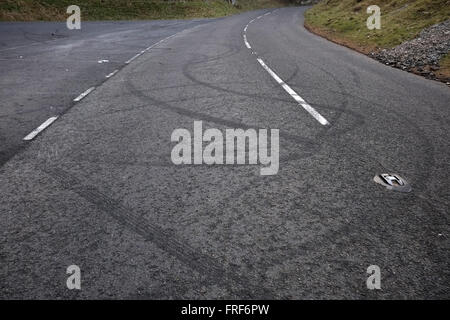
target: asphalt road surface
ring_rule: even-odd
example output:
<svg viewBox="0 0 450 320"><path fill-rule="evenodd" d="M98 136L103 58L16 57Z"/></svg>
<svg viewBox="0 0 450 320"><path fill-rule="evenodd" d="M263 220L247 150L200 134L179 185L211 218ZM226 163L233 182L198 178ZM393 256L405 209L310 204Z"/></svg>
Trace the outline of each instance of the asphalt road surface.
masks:
<svg viewBox="0 0 450 320"><path fill-rule="evenodd" d="M85 24L87 30L73 36L59 28L64 37L42 37L45 42L22 47L22 40L2 36L20 27L40 35L56 27L52 24L0 25L1 43L8 45L1 49L1 148L5 162L0 170L0 298L111 298L188 299L261 298L287 299L310 298L450 298L449 237L449 112L450 91L447 86L383 65L367 57L309 33L303 27L304 7L274 10L260 10L215 20ZM194 121L203 121L204 128L268 128L280 130L280 166L278 174L266 177L259 174L260 165L174 165L171 160L173 130L184 127L192 133ZM406 193L389 190L373 181L375 174L397 173L410 183L413 191ZM66 267L75 264L81 268L81 291L66 288ZM368 266L377 264L381 271L381 290L368 290L366 283ZM22 142L23 137L53 115L60 117L33 140ZM95 89L78 102L71 101L93 85ZM124 62L143 51L126 66ZM117 73L105 80L105 76L117 69Z"/></svg>
<svg viewBox="0 0 450 320"><path fill-rule="evenodd" d="M130 58L150 45L175 33L209 21L207 20L173 20L171 21L131 22L83 22L81 30L68 30L65 23L46 23L42 22L24 23L16 23L0 22L0 96L2 103L0 113L0 166L26 145L21 139L51 116L62 114L73 105L73 100L84 90L102 83L110 73L121 69Z"/></svg>

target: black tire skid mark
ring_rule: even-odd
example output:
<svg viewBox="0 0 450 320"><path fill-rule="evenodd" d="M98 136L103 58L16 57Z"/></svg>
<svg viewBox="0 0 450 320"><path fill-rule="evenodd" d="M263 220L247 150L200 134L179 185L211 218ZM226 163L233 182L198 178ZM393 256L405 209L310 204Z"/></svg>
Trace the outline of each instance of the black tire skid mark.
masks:
<svg viewBox="0 0 450 320"><path fill-rule="evenodd" d="M78 179L61 168L55 167L44 167L42 170L51 177L59 182L65 190L69 190L77 194L84 199L112 217L122 225L132 230L153 243L166 252L170 254L200 274L205 276L208 280L225 288L230 292L241 298L252 298L256 297L260 298L269 299L274 296L273 293L261 287L255 287L250 279L223 268L221 263L213 258L201 253L199 249L194 248L187 244L188 242L173 235L158 226L151 223L140 215L124 205L119 201L111 198L104 192L93 186L85 185Z"/></svg>

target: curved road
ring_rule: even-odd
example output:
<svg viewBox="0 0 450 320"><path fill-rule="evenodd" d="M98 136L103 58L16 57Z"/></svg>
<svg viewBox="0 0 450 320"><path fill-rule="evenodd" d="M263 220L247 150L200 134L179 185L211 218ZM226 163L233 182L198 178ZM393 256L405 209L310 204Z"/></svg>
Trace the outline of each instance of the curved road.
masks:
<svg viewBox="0 0 450 320"><path fill-rule="evenodd" d="M304 7L250 12L191 26L148 49L71 108L2 167L0 173L0 232L0 297L4 298L203 298L269 298L282 299L317 298L449 298L449 140L449 89L444 85L387 66L309 33L303 27ZM171 159L173 130L186 127L192 133L194 121L202 120L204 128L271 128L280 130L280 171L274 176L260 176L259 165L173 165ZM380 173L398 173L413 186L410 193L393 192L372 181ZM66 268L73 263L81 267L82 290L66 289ZM366 283L370 264L381 268L381 290L367 290ZM329 123L318 122L317 113Z"/></svg>

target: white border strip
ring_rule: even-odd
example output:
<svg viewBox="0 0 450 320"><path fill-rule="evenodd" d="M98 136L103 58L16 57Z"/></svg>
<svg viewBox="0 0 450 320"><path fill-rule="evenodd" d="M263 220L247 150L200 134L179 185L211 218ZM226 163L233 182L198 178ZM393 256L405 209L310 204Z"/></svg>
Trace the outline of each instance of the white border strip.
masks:
<svg viewBox="0 0 450 320"><path fill-rule="evenodd" d="M56 116L52 116L54 117L51 117L43 123L37 128L30 133L25 137L22 139L28 141L34 139L38 134L49 126L56 120L59 118Z"/></svg>

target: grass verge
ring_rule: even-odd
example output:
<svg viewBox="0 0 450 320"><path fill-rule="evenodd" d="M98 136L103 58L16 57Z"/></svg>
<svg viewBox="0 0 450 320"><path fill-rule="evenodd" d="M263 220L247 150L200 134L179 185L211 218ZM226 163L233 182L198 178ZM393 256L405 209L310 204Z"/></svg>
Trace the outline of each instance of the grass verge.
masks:
<svg viewBox="0 0 450 320"><path fill-rule="evenodd" d="M305 13L305 27L312 32L320 35L332 41L366 54L383 49L389 49L406 41L416 38L423 29L446 20L450 18L450 0L380 0L376 1L370 0L323 0ZM371 15L366 11L369 6L374 4L378 5L381 10L381 29L369 30L366 25L367 18ZM441 64L441 70L437 73L438 78L445 79L450 69L448 65L450 60L447 54Z"/></svg>
<svg viewBox="0 0 450 320"><path fill-rule="evenodd" d="M324 0L306 12L305 19L305 25L311 29L327 36L334 40L342 42L364 52L376 48L390 48L416 37L422 29L450 18L450 0L379 0L375 2L371 0ZM367 7L376 3L381 9L381 29L369 30L366 26L366 21L369 16L366 12Z"/></svg>
<svg viewBox="0 0 450 320"><path fill-rule="evenodd" d="M82 20L133 20L166 19L208 18L225 16L245 11L266 8L279 7L287 4L284 0L238 0L238 6L233 6L224 0L169 0L167 1L157 0L48 0L0 0L0 21L65 21L69 15L66 12L67 7L74 4L79 5L81 11Z"/></svg>

